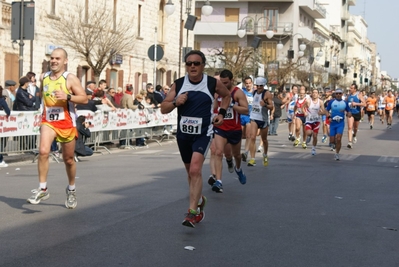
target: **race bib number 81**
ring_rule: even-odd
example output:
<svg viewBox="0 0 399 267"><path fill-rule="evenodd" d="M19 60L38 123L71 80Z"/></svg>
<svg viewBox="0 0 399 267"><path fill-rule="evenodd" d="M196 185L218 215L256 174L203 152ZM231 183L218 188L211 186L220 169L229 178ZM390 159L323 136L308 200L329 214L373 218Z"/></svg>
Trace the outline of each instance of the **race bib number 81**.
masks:
<svg viewBox="0 0 399 267"><path fill-rule="evenodd" d="M201 132L202 122L202 118L182 116L181 120L180 121L180 129L182 133L189 134L200 134Z"/></svg>

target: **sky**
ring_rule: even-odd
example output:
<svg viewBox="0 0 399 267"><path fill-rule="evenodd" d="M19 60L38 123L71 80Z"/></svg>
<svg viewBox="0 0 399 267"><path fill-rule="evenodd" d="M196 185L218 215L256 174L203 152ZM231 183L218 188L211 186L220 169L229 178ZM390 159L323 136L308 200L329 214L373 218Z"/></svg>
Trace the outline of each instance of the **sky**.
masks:
<svg viewBox="0 0 399 267"><path fill-rule="evenodd" d="M368 40L377 44L377 51L381 58L381 70L386 71L391 78L399 78L399 66L398 62L399 56L399 37L398 33L399 21L399 17L397 13L399 9L399 1L395 0L356 0L356 6L350 6L349 12L354 15L360 15L364 18L368 25Z"/></svg>

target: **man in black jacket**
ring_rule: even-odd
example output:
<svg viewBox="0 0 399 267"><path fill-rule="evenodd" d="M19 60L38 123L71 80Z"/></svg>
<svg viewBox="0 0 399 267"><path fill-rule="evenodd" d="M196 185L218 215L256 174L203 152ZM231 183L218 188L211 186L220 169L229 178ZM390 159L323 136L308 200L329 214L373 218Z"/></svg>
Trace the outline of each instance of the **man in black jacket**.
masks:
<svg viewBox="0 0 399 267"><path fill-rule="evenodd" d="M20 86L17 91L16 95L16 99L13 105L13 110L22 111L32 111L37 110L36 105L36 96L32 95L27 91L30 81L26 76L24 76L19 80Z"/></svg>
<svg viewBox="0 0 399 267"><path fill-rule="evenodd" d="M82 115L77 118L76 123L76 127L78 131L78 138L76 142L75 148L75 152L77 156L90 156L93 154L93 150L87 146L85 146L85 143L86 139L91 137L91 133L89 129L90 123L86 121L86 117Z"/></svg>

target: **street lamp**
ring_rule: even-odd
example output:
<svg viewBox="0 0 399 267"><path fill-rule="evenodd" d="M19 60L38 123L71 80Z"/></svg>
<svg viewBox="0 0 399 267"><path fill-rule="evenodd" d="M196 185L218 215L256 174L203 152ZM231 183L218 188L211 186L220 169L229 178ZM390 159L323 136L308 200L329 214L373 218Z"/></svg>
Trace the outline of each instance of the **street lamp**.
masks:
<svg viewBox="0 0 399 267"><path fill-rule="evenodd" d="M249 16L244 17L241 22L241 24L237 32L237 35L241 38L243 38L246 34L248 27L248 20L251 21L253 21L254 25L254 36L257 37L258 33L258 24L261 19L268 19L268 25L269 25L268 29L265 34L268 39L269 39L273 38L274 34L274 32L272 28L271 21L268 17L264 16L257 18L257 15L255 15L255 18L253 18Z"/></svg>
<svg viewBox="0 0 399 267"><path fill-rule="evenodd" d="M164 8L165 10L165 14L166 12L167 16L169 16L173 14L175 10L175 7L173 3L172 4L172 0L168 0L168 1L165 6Z"/></svg>
<svg viewBox="0 0 399 267"><path fill-rule="evenodd" d="M206 0L206 1L203 6L202 5L201 11L203 15L207 16L211 15L213 11L213 7L210 4L209 0Z"/></svg>

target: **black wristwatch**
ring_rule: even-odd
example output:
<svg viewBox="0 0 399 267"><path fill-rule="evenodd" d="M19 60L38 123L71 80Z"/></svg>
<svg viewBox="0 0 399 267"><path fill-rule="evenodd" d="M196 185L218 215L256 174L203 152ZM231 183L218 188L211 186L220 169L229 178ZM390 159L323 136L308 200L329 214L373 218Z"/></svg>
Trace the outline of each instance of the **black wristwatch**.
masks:
<svg viewBox="0 0 399 267"><path fill-rule="evenodd" d="M172 104L175 106L173 107L177 107L176 103L176 99L175 98L172 102Z"/></svg>
<svg viewBox="0 0 399 267"><path fill-rule="evenodd" d="M67 100L70 101L71 99L71 94L67 94Z"/></svg>

